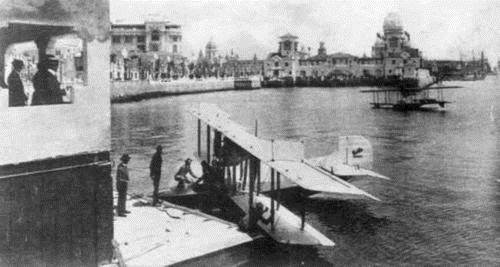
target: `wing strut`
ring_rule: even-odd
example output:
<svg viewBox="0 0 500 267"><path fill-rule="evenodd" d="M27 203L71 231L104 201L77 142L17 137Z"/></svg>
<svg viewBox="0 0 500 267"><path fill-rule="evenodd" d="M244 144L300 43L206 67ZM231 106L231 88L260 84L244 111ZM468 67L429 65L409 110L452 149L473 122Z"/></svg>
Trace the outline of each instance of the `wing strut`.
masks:
<svg viewBox="0 0 500 267"><path fill-rule="evenodd" d="M271 222L272 230L274 230L274 221L275 211L274 209L275 205L275 201L273 197L273 195L275 192L275 171L272 167L271 170L271 207L271 216L272 220Z"/></svg>
<svg viewBox="0 0 500 267"><path fill-rule="evenodd" d="M210 158L211 150L210 152L211 144L211 129L209 125L207 123L207 163L210 164L211 160L210 162Z"/></svg>
<svg viewBox="0 0 500 267"><path fill-rule="evenodd" d="M198 119L197 137L197 144L198 154L198 158L202 157L201 156L201 119Z"/></svg>

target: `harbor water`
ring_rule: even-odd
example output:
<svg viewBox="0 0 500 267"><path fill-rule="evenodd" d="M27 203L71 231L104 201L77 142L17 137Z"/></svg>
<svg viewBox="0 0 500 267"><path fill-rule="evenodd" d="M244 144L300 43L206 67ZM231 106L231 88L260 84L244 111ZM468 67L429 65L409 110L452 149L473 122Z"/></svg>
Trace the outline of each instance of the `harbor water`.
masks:
<svg viewBox="0 0 500 267"><path fill-rule="evenodd" d="M252 133L257 119L259 136L266 138L278 138L304 141L307 157L321 156L332 152L336 146L336 135L363 135L372 143L374 154L373 170L390 177L391 181L372 179L356 180L354 184L380 198L382 202L364 201L307 201L307 221L337 244L332 248L293 248L261 243L235 251L224 252L211 258L211 263L223 266L326 265L398 265L402 264L427 265L463 264L500 265L500 77L487 77L484 81L451 83L465 88L444 91L446 100L453 101L443 110L408 112L374 109L370 108L371 95L359 93L362 88L285 88L220 92L159 98L145 101L112 105L112 155L116 163L121 153L129 153L132 158L129 164L131 180L129 191L150 194L153 188L149 173L149 161L157 144L164 146L164 166L160 189L166 189L174 184L173 175L184 159L193 156L196 149L196 119L185 110L201 102L215 103L230 114L234 120L248 127ZM292 201L284 204L293 211L297 211L297 205Z"/></svg>

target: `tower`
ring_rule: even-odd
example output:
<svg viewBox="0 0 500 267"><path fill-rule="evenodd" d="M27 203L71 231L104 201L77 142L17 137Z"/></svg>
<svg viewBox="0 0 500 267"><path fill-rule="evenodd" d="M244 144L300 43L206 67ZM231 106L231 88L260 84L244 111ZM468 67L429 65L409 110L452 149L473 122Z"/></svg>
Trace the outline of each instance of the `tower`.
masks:
<svg viewBox="0 0 500 267"><path fill-rule="evenodd" d="M320 42L319 45L318 51L318 55L326 56L327 55L327 51L324 45L326 44L324 42Z"/></svg>
<svg viewBox="0 0 500 267"><path fill-rule="evenodd" d="M293 35L289 33L287 33L287 34L280 37L279 47L279 51L280 55L285 56L291 56L295 54L298 50L298 37Z"/></svg>

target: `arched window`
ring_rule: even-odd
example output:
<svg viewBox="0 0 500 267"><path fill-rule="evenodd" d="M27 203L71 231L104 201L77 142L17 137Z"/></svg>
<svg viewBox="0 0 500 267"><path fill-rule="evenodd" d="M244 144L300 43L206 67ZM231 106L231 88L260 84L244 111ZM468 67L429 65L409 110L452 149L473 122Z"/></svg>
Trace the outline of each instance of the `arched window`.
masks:
<svg viewBox="0 0 500 267"><path fill-rule="evenodd" d="M173 54L174 53L178 53L178 48L176 44L175 43L172 47Z"/></svg>
<svg viewBox="0 0 500 267"><path fill-rule="evenodd" d="M279 62L277 60L274 65L276 66L274 67L279 67Z"/></svg>

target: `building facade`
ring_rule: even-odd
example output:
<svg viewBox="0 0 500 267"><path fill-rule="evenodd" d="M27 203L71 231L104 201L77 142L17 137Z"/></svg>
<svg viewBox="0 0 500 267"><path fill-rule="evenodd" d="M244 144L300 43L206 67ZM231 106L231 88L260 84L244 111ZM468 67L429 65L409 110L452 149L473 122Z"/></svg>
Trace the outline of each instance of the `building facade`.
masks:
<svg viewBox="0 0 500 267"><path fill-rule="evenodd" d="M360 57L346 53L340 52L328 54L324 42L320 42L316 55L311 56L310 47L307 52L303 47L299 49L299 38L289 33L279 37L277 52L272 52L263 60L241 60L236 57L227 57L222 68L224 73L228 76L262 75L264 80L286 80L294 82L298 80L305 81L351 80L378 81L385 79L411 79L417 77L417 70L422 67L422 59L420 51L412 46L410 40L410 34L404 30L400 17L395 13L389 13L385 18L383 24L383 33L377 33L376 41L371 48L371 56L364 55ZM209 56L213 49L214 43L208 42L205 53Z"/></svg>
<svg viewBox="0 0 500 267"><path fill-rule="evenodd" d="M318 79L323 80L327 79L380 78L398 77L403 78L415 78L418 68L422 67L421 56L419 50L412 47L410 41L410 34L405 31L398 15L391 12L384 20L383 27L383 34L377 34L376 42L372 47L372 57L359 57L346 53L339 52L331 54L327 53L324 42L320 42L317 54L313 56L303 50L298 48L299 44L297 36L289 34L280 37L278 52L270 54L264 63L264 76L270 79L276 78L281 79L287 78L295 81L297 78L304 79Z"/></svg>
<svg viewBox="0 0 500 267"><path fill-rule="evenodd" d="M148 20L141 24L111 24L111 71L110 75L112 80L135 80L149 78L157 78L162 75L169 76L178 75L180 62L183 62L182 51L182 30L180 25L171 23L167 21Z"/></svg>
<svg viewBox="0 0 500 267"><path fill-rule="evenodd" d="M417 69L421 67L421 54L418 49L412 47L410 41L410 34L404 30L401 19L397 13L389 13L384 20L383 29L383 34L377 34L377 39L372 49L372 57L382 59L384 77L389 77L393 76L407 78L416 78Z"/></svg>
<svg viewBox="0 0 500 267"><path fill-rule="evenodd" d="M299 51L298 46L299 46L298 37L288 33L280 37L279 44L278 52L270 53L266 59L264 63L264 76L271 79L290 79L295 80L299 73L299 60L307 57L307 53L302 50Z"/></svg>

